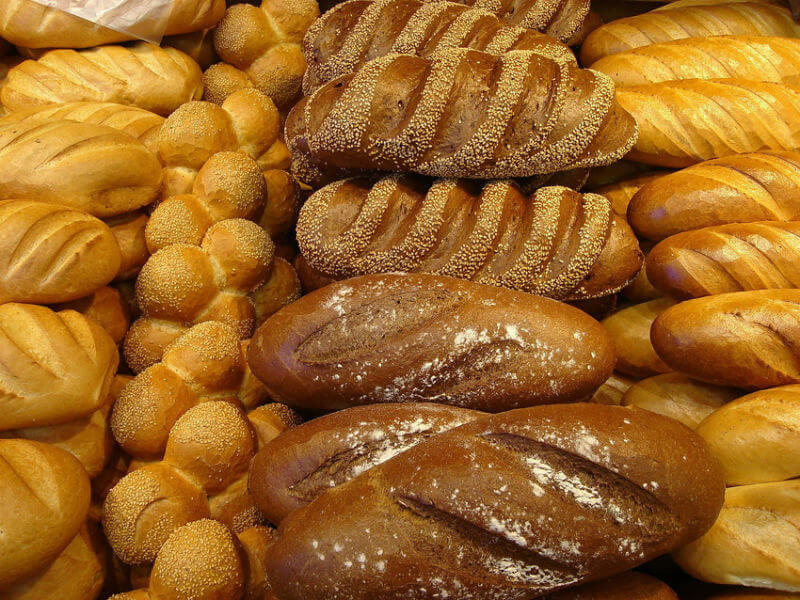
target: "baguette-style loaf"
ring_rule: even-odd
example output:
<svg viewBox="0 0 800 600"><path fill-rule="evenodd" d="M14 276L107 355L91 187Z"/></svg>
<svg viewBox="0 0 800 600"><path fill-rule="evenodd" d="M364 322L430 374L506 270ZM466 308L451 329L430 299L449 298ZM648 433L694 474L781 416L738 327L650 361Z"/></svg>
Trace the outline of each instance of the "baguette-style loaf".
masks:
<svg viewBox="0 0 800 600"><path fill-rule="evenodd" d="M653 346L662 360L676 371L681 371L695 378L712 383L750 389L759 389L800 382L800 349L795 342L800 334L800 289L779 289L728 293L685 301L665 311L654 321L651 332Z"/></svg>
<svg viewBox="0 0 800 600"><path fill-rule="evenodd" d="M692 38L640 47L606 57L592 64L592 68L610 76L618 88L685 79L722 79L729 78L791 84L800 83L800 40L783 37L721 36L706 38Z"/></svg>
<svg viewBox="0 0 800 600"><path fill-rule="evenodd" d="M37 60L27 60L11 70L0 95L0 101L11 112L39 105L56 104L79 101L110 102L135 106L164 116L168 115L182 104L191 100L199 100L202 95L202 73L197 63L180 51L143 42L130 46L105 46L84 50L51 50Z"/></svg>
<svg viewBox="0 0 800 600"><path fill-rule="evenodd" d="M109 218L105 221L114 235L121 254L121 261L120 268L115 278L115 282L129 281L135 278L150 256L146 243L145 232L149 217L143 211L134 211Z"/></svg>
<svg viewBox="0 0 800 600"><path fill-rule="evenodd" d="M162 179L161 166L156 156L137 140L108 126L64 120L11 123L0 127L0 199L26 199L65 205L102 218L132 211L148 204L157 198Z"/></svg>
<svg viewBox="0 0 800 600"><path fill-rule="evenodd" d="M721 464L726 484L733 485L779 481L800 477L800 456L797 451L800 440L800 411L800 386L791 385L758 391L727 404L706 418L697 429Z"/></svg>
<svg viewBox="0 0 800 600"><path fill-rule="evenodd" d="M751 36L800 37L800 25L795 23L789 10L775 3L754 0L745 2L737 1L716 0L712 2L688 3L664 10L658 10L614 21L598 28L589 35L582 46L580 55L582 64L590 66L604 57L636 48L680 39L736 35Z"/></svg>
<svg viewBox="0 0 800 600"><path fill-rule="evenodd" d="M277 538L267 555L266 574L280 600L392 600L401 597L415 600L489 598L533 598L561 588L620 573L697 537L711 526L722 503L724 487L719 468L700 437L677 422L646 411L595 404L538 406L480 418L422 442L405 452L328 491L281 521Z"/></svg>
<svg viewBox="0 0 800 600"><path fill-rule="evenodd" d="M670 372L644 379L631 385L625 393L620 404L624 406L633 406L670 417L694 429L707 417L722 406L740 396L741 391L728 387L717 386L694 380L681 373Z"/></svg>
<svg viewBox="0 0 800 600"><path fill-rule="evenodd" d="M616 95L619 105L635 119L639 129L638 139L628 157L648 164L666 167L683 167L707 160L740 153L754 152L764 149L800 151L800 130L795 125L800 116L800 85L758 82L739 79L705 80L692 79L683 81L665 82L620 89Z"/></svg>
<svg viewBox="0 0 800 600"><path fill-rule="evenodd" d="M764 221L800 221L800 153L771 151L735 155L708 161L665 176L642 187L631 200L628 215L629 222L639 236L650 240L659 240L684 231L718 225Z"/></svg>
<svg viewBox="0 0 800 600"><path fill-rule="evenodd" d="M118 363L117 347L112 339L99 325L75 311L67 310L57 313L45 307L26 304L7 303L0 305L0 430L64 423L81 418L99 409L107 398Z"/></svg>
<svg viewBox="0 0 800 600"><path fill-rule="evenodd" d="M560 51L569 59L574 58L569 49L552 38L523 27L510 27L492 14L452 2L426 3L422 0L351 0L338 5L313 23L306 34L303 44L307 67L303 82L304 93L308 95L322 85L339 77L353 72L363 63L378 57L393 53L404 53L427 57L445 48L466 47L497 54L512 50L531 50L554 54ZM546 2L534 2L542 6Z"/></svg>
<svg viewBox="0 0 800 600"><path fill-rule="evenodd" d="M430 401L495 412L517 407L587 398L611 373L614 358L610 340L598 323L573 307L524 293L428 274L366 275L330 285L304 297L274 314L259 327L247 351L250 368L264 382L273 400L293 406L316 410L332 410L370 403L402 401Z"/></svg>
<svg viewBox="0 0 800 600"><path fill-rule="evenodd" d="M52 204L22 200L0 201L0 304L8 302L51 303L65 302L85 297L113 280L119 271L121 260L120 251L113 233L102 221L79 211Z"/></svg>
<svg viewBox="0 0 800 600"><path fill-rule="evenodd" d="M642 257L636 239L624 219L613 213L610 203L602 196L575 192L563 187L544 187L529 196L511 181L475 182L468 180L429 180L421 177L397 175L378 180L360 179L344 180L330 185L312 195L303 206L297 226L297 238L301 252L312 268L337 279L372 273L404 271L433 273L527 292L564 301L609 296L626 286L641 268Z"/></svg>
<svg viewBox="0 0 800 600"><path fill-rule="evenodd" d="M471 49L456 48L443 50L428 59L410 55L390 54L365 63L356 72L322 86L292 110L287 121L286 134L298 177L308 184L320 179L321 164L335 167L412 172L441 177L494 178L530 176L611 163L625 155L636 141L636 122L615 102L612 81L605 75L579 68L562 54L546 55L520 50L497 56Z"/></svg>
<svg viewBox="0 0 800 600"><path fill-rule="evenodd" d="M800 479L790 481L749 485L727 488L725 502L716 523L704 536L676 551L672 556L680 567L692 576L707 582L779 589L788 592L800 592L800 556L797 551L800 540Z"/></svg>
<svg viewBox="0 0 800 600"><path fill-rule="evenodd" d="M290 513L306 505L330 488L346 482L367 470L384 462L436 434L459 426L481 416L480 412L431 403L399 404L392 403L351 408L320 417L287 431L260 448L253 461L249 478L249 488L259 509L271 523L278 524Z"/></svg>
<svg viewBox="0 0 800 600"><path fill-rule="evenodd" d="M677 234L660 242L648 254L646 271L648 278L655 287L674 297L685 299L737 291L782 288L800 288L800 221L788 222L761 222L715 226Z"/></svg>

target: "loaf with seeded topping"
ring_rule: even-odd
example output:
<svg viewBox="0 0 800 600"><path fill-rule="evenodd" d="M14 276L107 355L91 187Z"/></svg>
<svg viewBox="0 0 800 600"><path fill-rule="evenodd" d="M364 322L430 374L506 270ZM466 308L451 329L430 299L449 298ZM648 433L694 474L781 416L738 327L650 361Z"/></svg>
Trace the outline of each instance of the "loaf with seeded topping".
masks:
<svg viewBox="0 0 800 600"><path fill-rule="evenodd" d="M353 179L336 182L315 193L304 203L296 229L299 248L310 266L324 274L338 279L366 274L397 271L434 273L519 290L561 300L596 298L614 294L627 285L640 269L642 260L637 241L624 219L614 214L610 203L602 196L575 192L563 187L544 187L529 196L511 181L475 182L468 180L430 180L419 177L396 175L377 180Z"/></svg>
<svg viewBox="0 0 800 600"><path fill-rule="evenodd" d="M569 49L551 37L526 28L509 26L485 10L478 10L452 2L426 3L422 0L351 0L338 5L313 23L306 34L303 44L307 67L303 82L303 92L308 95L323 84L353 72L366 61L392 53L412 54L427 57L445 48L466 47L497 54L512 50L541 50L547 53L563 53L566 58L574 59Z"/></svg>
<svg viewBox="0 0 800 600"><path fill-rule="evenodd" d="M188 56L177 50L142 42L129 46L105 46L84 50L51 50L37 60L28 60L10 70L0 96L0 102L11 112L39 105L56 104L79 101L112 102L135 106L164 116L168 115L185 102L199 99L202 94L202 73L198 65Z"/></svg>
<svg viewBox="0 0 800 600"><path fill-rule="evenodd" d="M580 68L560 53L551 56L520 50L497 56L471 49L445 49L428 59L410 55L390 54L365 63L354 73L325 84L293 108L286 122L286 140L293 154L293 169L300 180L313 185L322 178L326 167L414 172L440 177L493 178L530 176L608 164L624 156L636 140L636 122L614 101L613 84L607 76Z"/></svg>
<svg viewBox="0 0 800 600"><path fill-rule="evenodd" d="M530 294L429 274L385 274L363 276L331 284L303 297L274 314L259 327L248 349L248 361L254 374L263 381L272 399L292 406L317 411L335 410L358 405L399 401L436 402L497 413L515 407L588 398L610 374L614 359L610 340L598 323L576 308Z"/></svg>
<svg viewBox="0 0 800 600"><path fill-rule="evenodd" d="M723 502L724 486L718 465L699 435L673 420L641 410L595 404L538 406L479 418L460 427L435 435L351 480L329 490L280 522L277 538L267 553L266 572L277 596L283 600L388 600L400 597L418 600L488 598L531 598L588 581L620 573L702 535L712 525Z"/></svg>
<svg viewBox="0 0 800 600"><path fill-rule="evenodd" d="M800 153L768 151L729 156L705 162L665 176L642 187L631 200L628 210L629 223L640 237L652 240L661 240L676 233L710 226L761 221L800 221Z"/></svg>

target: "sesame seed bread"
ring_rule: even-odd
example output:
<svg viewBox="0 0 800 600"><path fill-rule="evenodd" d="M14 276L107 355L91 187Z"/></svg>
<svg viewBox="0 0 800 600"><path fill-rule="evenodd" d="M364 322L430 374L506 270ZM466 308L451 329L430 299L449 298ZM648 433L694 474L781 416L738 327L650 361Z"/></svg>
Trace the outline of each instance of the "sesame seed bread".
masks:
<svg viewBox="0 0 800 600"><path fill-rule="evenodd" d="M587 398L611 374L614 358L611 341L598 323L574 307L525 293L429 274L385 274L363 276L335 283L307 295L271 316L259 327L248 348L248 361L254 374L263 381L272 399L293 407L323 412L359 405L401 401L434 402L495 412L517 407Z"/></svg>
<svg viewBox="0 0 800 600"><path fill-rule="evenodd" d="M596 298L614 294L627 285L641 268L642 258L636 238L624 220L612 212L611 204L602 196L575 192L563 187L544 187L529 196L511 181L474 182L467 180L430 180L420 177L397 175L378 180L352 179L334 183L313 194L303 205L297 225L298 246L309 265L324 274L338 279L373 273L402 271L433 273L519 290L560 300Z"/></svg>

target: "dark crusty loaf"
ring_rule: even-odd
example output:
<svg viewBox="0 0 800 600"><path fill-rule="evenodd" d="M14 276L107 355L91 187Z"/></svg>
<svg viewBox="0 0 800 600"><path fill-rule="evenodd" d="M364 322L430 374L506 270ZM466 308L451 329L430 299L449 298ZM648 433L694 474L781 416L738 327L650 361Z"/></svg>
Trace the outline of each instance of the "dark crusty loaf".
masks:
<svg viewBox="0 0 800 600"><path fill-rule="evenodd" d="M367 470L386 461L435 434L457 427L478 417L484 413L438 404L427 403L405 404L391 403L357 407L335 412L286 431L262 447L253 459L249 480L249 488L258 507L269 521L276 524L293 511L305 506L329 488L346 482Z"/></svg>
<svg viewBox="0 0 800 600"><path fill-rule="evenodd" d="M593 404L539 406L485 417L433 437L344 484L334 487L283 520L266 560L267 577L281 600L413 600L494 598L506 600L532 598L561 588L619 573L698 537L711 526L722 504L724 486L717 463L699 436L675 421L646 411Z"/></svg>
<svg viewBox="0 0 800 600"><path fill-rule="evenodd" d="M248 360L255 375L264 382L273 399L294 406L317 410L331 410L370 403L402 401L430 401L495 412L523 406L587 398L611 374L614 358L610 340L598 323L573 307L532 295L445 277L423 274L367 275L331 284L306 296L277 312L258 329L249 347Z"/></svg>
<svg viewBox="0 0 800 600"><path fill-rule="evenodd" d="M678 597L672 589L664 583L653 577L637 571L631 571L625 573L544 596L541 600L678 600Z"/></svg>
<svg viewBox="0 0 800 600"><path fill-rule="evenodd" d="M314 23L306 34L303 45L308 66L303 83L304 93L309 94L322 85L340 76L351 73L363 62L392 53L412 54L427 57L444 48L467 47L496 54L512 50L542 50L556 53L560 51L568 58L573 58L570 50L552 38L530 29L509 26L492 14L452 2L426 3L422 0L350 0L339 5L325 14Z"/></svg>
<svg viewBox="0 0 800 600"><path fill-rule="evenodd" d="M636 141L636 122L615 102L613 84L608 76L579 68L561 53L546 55L520 50L497 56L475 50L457 48L444 50L427 59L410 55L390 54L365 63L354 73L325 84L293 109L286 124L286 139L293 153L294 169L301 180L308 183L318 179L319 163L345 168L415 172L440 177L497 178L522 177L611 163L625 155Z"/></svg>
<svg viewBox="0 0 800 600"><path fill-rule="evenodd" d="M542 187L529 197L510 181L476 182L468 180L435 180L412 176L395 175L378 180L354 179L334 183L313 194L302 208L297 225L297 237L302 254L313 268L336 279L380 272L428 272L568 300L595 298L614 294L627 285L640 269L642 258L637 241L626 222L612 211L611 205L603 196L578 193L563 187Z"/></svg>
<svg viewBox="0 0 800 600"><path fill-rule="evenodd" d="M787 221L800 220L800 153L771 151L734 155L705 162L662 177L643 186L632 198L628 210L628 220L639 236L653 240L659 240L679 232L722 224L762 221Z"/></svg>
<svg viewBox="0 0 800 600"><path fill-rule="evenodd" d="M800 346L796 343L800 336L800 289L780 289L728 293L685 301L665 311L654 321L651 331L651 340L658 355L672 368L704 381L748 389L767 388L790 383L800 383Z"/></svg>

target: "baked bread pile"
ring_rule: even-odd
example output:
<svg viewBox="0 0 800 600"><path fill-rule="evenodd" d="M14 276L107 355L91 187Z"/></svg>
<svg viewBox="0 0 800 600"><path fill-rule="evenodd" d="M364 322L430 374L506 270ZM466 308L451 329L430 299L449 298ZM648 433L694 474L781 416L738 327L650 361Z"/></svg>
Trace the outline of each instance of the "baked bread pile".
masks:
<svg viewBox="0 0 800 600"><path fill-rule="evenodd" d="M700 579L707 599L782 597L760 590L731 592L730 585L800 593L800 139L800 26L783 0L688 0L614 3L601 0L180 0L117 2L0 1L0 600L675 600Z"/></svg>

